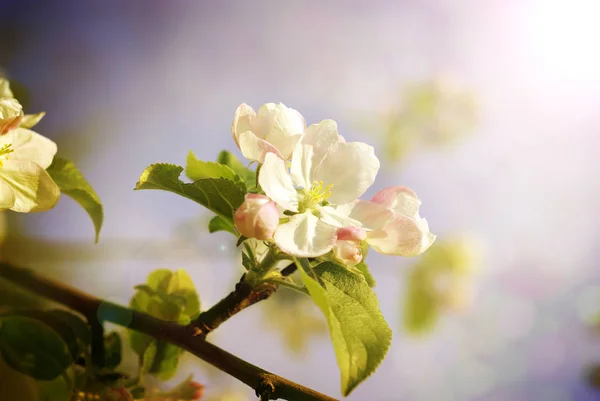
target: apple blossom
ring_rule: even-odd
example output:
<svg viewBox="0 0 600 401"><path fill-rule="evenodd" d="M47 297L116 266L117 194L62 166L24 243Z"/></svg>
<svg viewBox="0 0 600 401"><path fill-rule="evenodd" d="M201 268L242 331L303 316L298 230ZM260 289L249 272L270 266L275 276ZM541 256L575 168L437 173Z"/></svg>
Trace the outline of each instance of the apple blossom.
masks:
<svg viewBox="0 0 600 401"><path fill-rule="evenodd" d="M435 235L431 234L426 220L420 217L418 213L421 202L415 193L406 187L394 186L382 190L375 194L370 201L361 200L357 202L349 216L374 229L366 233L366 241L375 251L386 254L408 256L414 256L423 253L435 241Z"/></svg>
<svg viewBox="0 0 600 401"><path fill-rule="evenodd" d="M337 124L330 119L308 127L302 140L294 149L290 172L286 166L285 161L272 153L267 154L259 175L259 182L264 192L291 216L275 232L274 239L279 248L291 255L303 257L314 257L322 255L332 250L337 238L337 229L347 226L360 226L361 222L348 217L353 202L365 192L373 183L380 165L372 147L363 143L346 143L337 131Z"/></svg>
<svg viewBox="0 0 600 401"><path fill-rule="evenodd" d="M16 99L7 97L0 97L0 135L4 135L13 129L19 127L24 116L22 107Z"/></svg>
<svg viewBox="0 0 600 401"><path fill-rule="evenodd" d="M279 224L279 212L275 203L266 196L259 194L249 193L245 195L245 200L242 205L238 208L234 215L234 220L237 230L243 235L248 238L256 238L262 240L271 239Z"/></svg>
<svg viewBox="0 0 600 401"><path fill-rule="evenodd" d="M335 257L342 262L353 265L361 262L363 258L362 250L362 241L366 239L366 232L364 229L353 226L341 227L337 232L337 239L333 251Z"/></svg>
<svg viewBox="0 0 600 401"><path fill-rule="evenodd" d="M301 139L305 129L305 121L299 112L280 103L267 103L260 107L257 114L252 107L245 104L240 105L236 111L232 125L233 138L244 156L249 160L263 163L266 154L271 152L286 160L291 157L294 147Z"/></svg>
<svg viewBox="0 0 600 401"><path fill-rule="evenodd" d="M57 150L57 146L53 141L27 129L17 128L0 137L0 210L9 209L18 212L35 212L48 210L55 206L60 196L60 189L45 170L52 162Z"/></svg>

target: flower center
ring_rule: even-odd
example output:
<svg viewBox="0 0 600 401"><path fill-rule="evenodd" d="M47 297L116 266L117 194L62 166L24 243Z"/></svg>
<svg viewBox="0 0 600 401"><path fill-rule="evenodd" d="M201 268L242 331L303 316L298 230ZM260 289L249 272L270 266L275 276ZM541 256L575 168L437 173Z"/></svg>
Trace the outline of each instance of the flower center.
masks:
<svg viewBox="0 0 600 401"><path fill-rule="evenodd" d="M300 205L300 210L304 211L324 202L331 194L331 189L334 185L330 184L323 188L323 181L316 182L315 181L309 190L305 191L304 197Z"/></svg>
<svg viewBox="0 0 600 401"><path fill-rule="evenodd" d="M1 159L8 160L8 154L12 153L14 151L12 148L12 144L4 144L0 149L0 168L3 164Z"/></svg>

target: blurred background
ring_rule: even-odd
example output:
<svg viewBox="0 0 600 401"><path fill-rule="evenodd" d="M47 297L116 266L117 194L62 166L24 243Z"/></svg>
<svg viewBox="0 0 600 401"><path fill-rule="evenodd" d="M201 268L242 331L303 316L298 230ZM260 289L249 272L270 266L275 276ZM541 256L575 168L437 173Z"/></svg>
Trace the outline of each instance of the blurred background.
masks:
<svg viewBox="0 0 600 401"><path fill-rule="evenodd" d="M200 159L214 160L221 149L237 150L229 132L234 111L242 101L257 108L265 102L281 102L300 111L309 124L328 118L337 120L342 136L374 145L383 165L377 180L367 195L394 184L413 188L423 201L421 212L440 241L422 258L383 257L372 252L368 258L383 311L395 334L391 352L375 374L353 392L348 400L529 401L599 400L600 394L590 383L590 368L600 362L600 271L598 267L600 231L595 209L600 202L599 155L600 149L600 54L598 50L600 3L593 0L278 1L60 1L0 0L0 70L13 81L13 89L28 113L48 112L36 131L57 141L61 155L76 162L104 202L105 221L99 244L94 245L92 224L77 203L65 197L53 211L37 215L4 214L2 258L34 268L113 301L126 304L150 271L160 268L185 268L195 281L205 309L231 290L243 271L234 241L227 233L209 234L206 225L210 215L191 202L168 193L132 190L145 166L158 161L183 165L189 149ZM340 397L338 369L323 321L311 303L282 290L277 297L250 308L211 334L211 341L253 363L335 397ZM188 356L174 382L192 374L207 387L207 400L254 400L252 390ZM126 360L124 370L136 365Z"/></svg>

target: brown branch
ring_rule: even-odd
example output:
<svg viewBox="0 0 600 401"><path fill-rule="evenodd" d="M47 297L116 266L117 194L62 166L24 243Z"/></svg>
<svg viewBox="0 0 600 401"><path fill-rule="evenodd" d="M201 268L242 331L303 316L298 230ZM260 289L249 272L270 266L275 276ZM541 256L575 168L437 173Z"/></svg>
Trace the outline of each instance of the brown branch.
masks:
<svg viewBox="0 0 600 401"><path fill-rule="evenodd" d="M46 278L30 270L0 262L0 276L41 296L51 299L87 316L97 312L101 305L105 320L149 335L157 339L166 341L184 349L217 368L241 381L255 390L261 399L285 399L291 401L336 401L335 399L269 372L239 358L197 336L189 326L183 326L155 318L147 314L141 313L119 305L108 302L59 282Z"/></svg>

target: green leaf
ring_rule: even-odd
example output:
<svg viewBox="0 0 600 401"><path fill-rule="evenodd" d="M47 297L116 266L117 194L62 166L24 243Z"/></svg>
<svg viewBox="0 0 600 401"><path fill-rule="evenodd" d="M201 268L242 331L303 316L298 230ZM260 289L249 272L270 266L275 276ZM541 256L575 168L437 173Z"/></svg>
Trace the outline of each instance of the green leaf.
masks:
<svg viewBox="0 0 600 401"><path fill-rule="evenodd" d="M392 333L380 310L376 296L361 275L349 271L343 267L330 262L324 262L312 269L324 283L324 287L307 275L304 269L300 269L302 279L314 301L321 310L327 319L330 334L333 344L341 374L341 389L344 396L348 395L355 387L372 374L384 358L391 342Z"/></svg>
<svg viewBox="0 0 600 401"><path fill-rule="evenodd" d="M231 168L226 165L218 163L202 161L196 158L193 152L191 150L187 156L185 172L188 178L194 181L210 178L222 178L241 183L242 181L241 177L236 174Z"/></svg>
<svg viewBox="0 0 600 401"><path fill-rule="evenodd" d="M179 360L183 352L183 350L171 344L161 341L153 340L143 355L142 369L142 373L148 373L156 375L159 378L163 380L167 380L173 377L176 372Z"/></svg>
<svg viewBox="0 0 600 401"><path fill-rule="evenodd" d="M368 265L364 262L362 262L355 265L355 266L363 275L367 283L371 288L375 287L376 283L375 279L374 278L371 274L369 270Z"/></svg>
<svg viewBox="0 0 600 401"><path fill-rule="evenodd" d="M217 161L219 163L227 166L233 170L245 183L248 189L252 189L256 187L256 172L248 168L241 162L237 158L234 154L228 151L222 150L218 156Z"/></svg>
<svg viewBox="0 0 600 401"><path fill-rule="evenodd" d="M55 157L52 164L47 170L49 174L56 183L62 192L73 199L82 206L91 218L95 228L95 241L98 242L100 232L103 221L103 206L97 194L82 174L72 162L60 157Z"/></svg>
<svg viewBox="0 0 600 401"><path fill-rule="evenodd" d="M424 334L431 331L438 322L440 315L440 311L434 286L434 280L435 272L431 272L424 268L416 268L412 270L408 280L408 285L405 297L404 308L404 326L407 331L413 334Z"/></svg>
<svg viewBox="0 0 600 401"><path fill-rule="evenodd" d="M39 123L46 113L44 112L40 112L40 113L29 115L24 115L23 119L22 119L20 127L28 129L32 128Z"/></svg>
<svg viewBox="0 0 600 401"><path fill-rule="evenodd" d="M225 219L220 216L215 216L210 220L208 228L210 233L221 231L226 231L231 233L237 237L239 235L233 224L229 221Z"/></svg>
<svg viewBox="0 0 600 401"><path fill-rule="evenodd" d="M243 184L234 182L223 178L210 178L198 180L193 183L184 183L179 178L183 168L179 166L170 164L153 164L145 169L141 176L135 188L136 190L147 189L157 189L169 191L192 200L204 206L215 213L228 220L232 221L234 212L244 201L245 190Z"/></svg>
<svg viewBox="0 0 600 401"><path fill-rule="evenodd" d="M61 401L70 400L73 391L74 379L69 374L69 370L67 372L51 381L38 381L39 391L39 400L48 401Z"/></svg>
<svg viewBox="0 0 600 401"><path fill-rule="evenodd" d="M117 367L121 362L122 358L122 346L121 339L120 335L116 332L112 332L104 336L105 360L103 367L109 369L113 369Z"/></svg>
<svg viewBox="0 0 600 401"><path fill-rule="evenodd" d="M6 316L0 318L0 352L6 363L14 369L38 380L53 380L62 374L73 362L67 346L60 336L47 325L35 319L19 316Z"/></svg>

